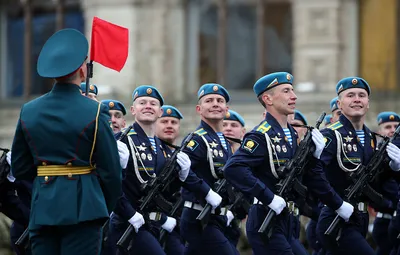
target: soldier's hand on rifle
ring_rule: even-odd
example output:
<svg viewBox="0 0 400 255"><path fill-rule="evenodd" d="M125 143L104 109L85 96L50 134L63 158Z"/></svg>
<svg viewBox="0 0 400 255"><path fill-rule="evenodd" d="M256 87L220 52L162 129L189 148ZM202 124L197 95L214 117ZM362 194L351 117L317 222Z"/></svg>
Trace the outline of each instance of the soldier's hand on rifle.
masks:
<svg viewBox="0 0 400 255"><path fill-rule="evenodd" d="M125 169L127 166L129 158L129 151L125 143L121 142L122 141L117 141L118 150L120 159L120 164L123 169Z"/></svg>
<svg viewBox="0 0 400 255"><path fill-rule="evenodd" d="M234 215L233 214L229 209L226 214L227 220L227 227L228 227L234 218Z"/></svg>
<svg viewBox="0 0 400 255"><path fill-rule="evenodd" d="M139 229L143 224L144 226L145 221L143 215L138 212L136 212L131 219L128 220L128 221L134 228L136 233L138 233Z"/></svg>
<svg viewBox="0 0 400 255"><path fill-rule="evenodd" d="M388 155L391 160L389 164L392 170L396 171L400 171L400 148L399 148L395 145L393 143L389 143L386 148Z"/></svg>
<svg viewBox="0 0 400 255"><path fill-rule="evenodd" d="M312 139L316 147L314 152L313 155L315 158L320 159L320 157L325 146L324 138L323 136L318 129L314 128L312 131Z"/></svg>
<svg viewBox="0 0 400 255"><path fill-rule="evenodd" d="M343 203L336 211L340 217L344 219L347 223L348 222L350 218L354 211L354 208L350 203L343 201Z"/></svg>
<svg viewBox="0 0 400 255"><path fill-rule="evenodd" d="M214 209L219 206L222 201L222 197L211 189L210 190L205 198L205 199L212 207Z"/></svg>
<svg viewBox="0 0 400 255"><path fill-rule="evenodd" d="M6 155L6 159L7 163L11 166L11 151L9 151Z"/></svg>
<svg viewBox="0 0 400 255"><path fill-rule="evenodd" d="M272 201L268 206L269 207L278 215L281 213L286 206L286 201L281 197L277 195L274 195L274 197Z"/></svg>
<svg viewBox="0 0 400 255"><path fill-rule="evenodd" d="M185 181L189 173L190 168L191 164L190 157L189 159L188 155L183 152L179 152L177 155L177 162L179 165L181 169L179 172L179 179L183 182Z"/></svg>
<svg viewBox="0 0 400 255"><path fill-rule="evenodd" d="M177 223L175 218L169 217L167 217L167 219L165 223L161 226L162 228L170 233L172 232L175 227Z"/></svg>

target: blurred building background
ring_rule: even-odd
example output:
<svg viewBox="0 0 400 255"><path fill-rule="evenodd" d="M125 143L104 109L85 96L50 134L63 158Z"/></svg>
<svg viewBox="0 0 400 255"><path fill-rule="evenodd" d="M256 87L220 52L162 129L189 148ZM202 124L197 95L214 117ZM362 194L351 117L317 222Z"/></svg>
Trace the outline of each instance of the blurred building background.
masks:
<svg viewBox="0 0 400 255"><path fill-rule="evenodd" d="M253 84L260 77L270 72L285 71L293 73L295 78L295 89L298 95L298 107L312 123L323 110L329 112L329 102L335 95L335 83L344 76L361 76L369 82L372 88L371 104L367 122L369 126L376 127L376 113L387 110L400 112L399 90L400 57L400 6L397 0L0 0L0 147L10 147L20 108L23 103L47 92L51 89L53 81L39 77L36 71L36 61L42 46L48 37L59 29L67 27L81 30L90 40L92 19L96 16L128 28L130 32L129 55L126 65L120 73L105 68L95 62L93 83L99 87L99 99L111 98L121 100L127 108L132 103L131 94L136 86L143 84L152 84L161 90L167 103L175 105L184 113L183 129L185 133L197 126L198 118L195 113L196 93L201 84L207 82L217 82L222 84L230 91L232 98L231 108L243 115L250 129L261 120L262 109L252 91Z"/></svg>

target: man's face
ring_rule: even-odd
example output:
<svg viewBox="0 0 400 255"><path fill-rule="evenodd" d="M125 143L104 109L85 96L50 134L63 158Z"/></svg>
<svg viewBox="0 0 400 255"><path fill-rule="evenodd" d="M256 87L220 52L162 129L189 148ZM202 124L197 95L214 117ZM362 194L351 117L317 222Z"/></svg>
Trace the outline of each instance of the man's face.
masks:
<svg viewBox="0 0 400 255"><path fill-rule="evenodd" d="M399 125L399 122L394 122L394 121L392 122L387 122L379 125L379 134L385 136L391 137L393 136L397 126Z"/></svg>
<svg viewBox="0 0 400 255"><path fill-rule="evenodd" d="M110 118L111 118L112 128L114 133L118 133L123 128L126 126L126 122L124 116L122 112L118 110L109 110Z"/></svg>
<svg viewBox="0 0 400 255"><path fill-rule="evenodd" d="M156 125L156 136L163 140L168 141L166 142L174 143L176 139L179 135L180 127L180 121L178 118L172 117L162 117L157 120Z"/></svg>
<svg viewBox="0 0 400 255"><path fill-rule="evenodd" d="M196 110L197 112L202 118L210 120L223 120L228 110L228 107L225 99L223 96L215 94L210 94L205 96L200 99L198 105L196 106Z"/></svg>
<svg viewBox="0 0 400 255"><path fill-rule="evenodd" d="M305 124L301 121L296 119L291 119L289 118L288 120L289 124L293 126L293 127L296 131L298 133L298 137L301 139L303 139L304 136L307 131L307 128L303 127L296 127L298 126L302 126Z"/></svg>
<svg viewBox="0 0 400 255"><path fill-rule="evenodd" d="M161 116L162 112L161 105L160 107L160 102L158 99L151 97L143 96L145 97L140 97L136 99L130 109L133 116L135 116L135 120L141 123L146 124L152 124Z"/></svg>
<svg viewBox="0 0 400 255"><path fill-rule="evenodd" d="M240 123L240 122L232 120L224 120L223 123L223 133L225 136L235 138L242 139L245 133L245 129Z"/></svg>
<svg viewBox="0 0 400 255"><path fill-rule="evenodd" d="M282 84L272 89L274 90L270 94L266 93L263 97L267 96L269 99L266 104L268 108L266 109L272 108L278 113L284 115L286 115L293 114L295 109L297 96L294 92L293 87L292 85L288 84Z"/></svg>
<svg viewBox="0 0 400 255"><path fill-rule="evenodd" d="M332 112L331 123L334 123L338 121L340 116L342 115L341 110L337 109Z"/></svg>
<svg viewBox="0 0 400 255"><path fill-rule="evenodd" d="M365 116L369 108L369 98L366 90L365 89L357 88L351 88L353 89L348 89L342 92L339 97L338 102L338 106L342 113L343 114L349 117L361 117Z"/></svg>

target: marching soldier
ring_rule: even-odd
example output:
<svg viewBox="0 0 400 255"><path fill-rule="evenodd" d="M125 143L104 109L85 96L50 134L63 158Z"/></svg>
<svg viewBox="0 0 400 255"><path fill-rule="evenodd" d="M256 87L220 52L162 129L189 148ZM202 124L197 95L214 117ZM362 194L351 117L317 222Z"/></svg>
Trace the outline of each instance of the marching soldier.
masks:
<svg viewBox="0 0 400 255"><path fill-rule="evenodd" d="M97 96L98 94L98 89L96 85L92 84L90 86L89 84L89 89L88 98L89 98L98 102ZM86 82L82 82L80 86L81 94L85 96L86 96Z"/></svg>
<svg viewBox="0 0 400 255"><path fill-rule="evenodd" d="M338 121L332 124L322 131L326 141L324 150L321 156L321 163L315 168L325 171L327 179L342 198L345 194L346 188L350 186L351 181L348 177L348 174L358 169L361 164L366 165L369 161L373 154L377 143L375 137L364 123L364 120L369 107L369 103L370 87L364 79L357 77L348 77L339 81L336 87L337 95L338 93L337 105L341 112L341 115ZM324 234L336 215L332 207L323 207L320 214L317 226L317 235L319 239L328 253L339 254L374 254L373 250L366 241L365 237L367 233L369 220L367 208L368 202L366 197L365 200L357 201L356 205L357 209L351 219L347 218L348 223L343 225L339 233L339 239L336 241L331 240L331 237L325 237ZM399 169L400 165L399 161L400 155L397 155L397 150L392 154L394 146L400 151L395 145L390 144L387 148L389 156L392 160L391 165L393 169Z"/></svg>
<svg viewBox="0 0 400 255"><path fill-rule="evenodd" d="M241 140L246 132L245 125L245 123L243 117L236 112L232 110L228 110L223 122L223 133L225 137L229 138L233 138ZM229 140L228 140L231 145L233 152L234 152L240 147L240 143Z"/></svg>
<svg viewBox="0 0 400 255"><path fill-rule="evenodd" d="M192 169L199 178L202 178L211 188L222 176L222 169L228 158L233 154L230 146L223 134L223 121L228 109L227 104L230 98L228 92L222 85L212 83L202 85L198 91L198 103L195 109L201 118L201 122L188 146L184 151L189 155L192 163ZM227 209L224 200L221 210L212 210L207 226L203 230L200 223L196 218L202 210L205 202L209 203L214 209L221 203L222 197L210 189L205 199L198 200L193 193L186 189L182 189L182 195L185 201L181 221L181 233L188 243L186 254L238 254L236 248L224 234L226 228L234 218L233 213Z"/></svg>
<svg viewBox="0 0 400 255"><path fill-rule="evenodd" d="M126 124L126 121L124 116L126 115L126 110L124 106L120 101L108 99L109 100L103 100L100 102L108 106L109 110L109 114L111 119L111 126L113 130L114 134L115 134L121 131L121 129L125 128Z"/></svg>
<svg viewBox="0 0 400 255"><path fill-rule="evenodd" d="M342 114L340 108L339 110L337 102L338 98L338 97L336 97L332 99L330 103L331 115L331 123L334 123L339 120L339 118Z"/></svg>
<svg viewBox="0 0 400 255"><path fill-rule="evenodd" d="M291 126L292 124L292 126L297 133L299 139L298 139L297 143L299 144L299 143L304 137L307 130L307 128L303 127L308 125L307 121L305 117L300 111L296 110L295 109L294 114L289 115L289 117L288 121Z"/></svg>
<svg viewBox="0 0 400 255"><path fill-rule="evenodd" d="M324 119L324 128L331 124L332 124L331 118L332 120L332 114L327 114Z"/></svg>
<svg viewBox="0 0 400 255"><path fill-rule="evenodd" d="M293 114L297 97L292 88L293 76L285 71L267 75L259 79L255 84L253 88L260 102L267 110L266 119L257 126L250 132L245 135L242 145L239 149L227 162L224 173L226 179L237 188L250 196L255 197L254 204L250 209L247 224L247 235L253 250L254 254L293 254L290 242L293 237L291 221L291 215L297 211L296 204L290 201L285 201L282 197L275 195L276 189L275 184L280 180L275 169L293 157L297 147L297 134L288 122L288 114ZM349 217L352 211L352 206L342 200L334 191L324 177L323 171L306 171L302 182L323 201L331 207L337 209L340 215L345 218ZM277 216L268 243L265 243L258 231L268 212L267 207L276 212ZM311 169L317 164L324 146L323 138L317 129L312 129L312 139L316 147L315 151L310 158L306 169ZM284 210L288 203L288 210Z"/></svg>
<svg viewBox="0 0 400 255"><path fill-rule="evenodd" d="M167 142L171 144L174 144L180 133L180 125L182 118L183 120L183 116L181 113L177 108L170 105L163 105L162 108L163 111L161 117L157 120L156 127L156 136L162 140Z"/></svg>
<svg viewBox="0 0 400 255"><path fill-rule="evenodd" d="M87 39L79 31L72 29L64 29L57 32L48 39L40 53L37 65L38 74L43 77L56 79L56 83L51 91L43 96L27 103L22 107L14 138L12 149L11 168L15 179L33 181L32 196L32 205L29 225L32 254L99 254L101 249L102 225L113 209L121 192L121 167L116 143L108 123L109 118L106 107L81 95L79 86L86 78L87 73L86 64L88 49Z"/></svg>

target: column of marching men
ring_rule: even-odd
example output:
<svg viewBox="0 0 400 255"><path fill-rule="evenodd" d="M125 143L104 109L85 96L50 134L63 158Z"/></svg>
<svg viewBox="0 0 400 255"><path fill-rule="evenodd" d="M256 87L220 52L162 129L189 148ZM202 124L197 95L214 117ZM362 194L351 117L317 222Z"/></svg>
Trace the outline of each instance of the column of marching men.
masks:
<svg viewBox="0 0 400 255"><path fill-rule="evenodd" d="M43 77L55 79L55 85L50 92L22 106L11 151L3 155L0 167L11 166L11 171L1 183L0 210L14 221L11 230L11 243L16 254L239 254L237 247L245 221L246 236L254 254L309 254L300 241L300 215L310 218L306 231L307 242L315 254L400 254L400 205L399 201L400 138L393 138L384 148L381 142L396 135L395 131L400 122L400 116L394 112L383 112L377 115L378 132L372 132L365 124L371 90L367 81L358 77L348 77L338 81L336 88L337 96L330 103L331 112L323 121L325 126L319 131L296 108L296 96L293 75L285 72L267 74L256 81L253 87L255 97L264 109L262 122L246 133L244 119L236 112L229 109L230 97L228 91L220 84L208 83L201 86L197 94L196 111L200 120L198 126L180 146L176 144L184 117L176 107L164 104L164 99L155 86L141 85L132 92L132 103L128 112L121 102L111 99L98 102L98 89L93 83L88 87L89 95L85 97L86 62L88 47L87 39L77 30L65 29L54 34L45 44L38 58L37 71ZM384 160L379 166L380 170L368 184L375 196L361 189L360 195L349 198L348 190L357 181L353 176L379 151L384 151ZM304 188L306 195L280 193L283 181L291 174L281 170L296 161L308 138L310 148L295 183ZM369 223L368 207L376 211L372 235L378 249L374 250L366 240ZM26 247L14 245L26 229L29 233ZM162 178L171 164L173 171L166 183L159 183L157 178ZM333 235L329 229L336 216L341 220ZM266 231L260 231L268 214L271 220ZM131 126L124 118L130 111L135 120ZM149 195L152 199L150 206L142 207ZM155 185L162 188L153 194Z"/></svg>

